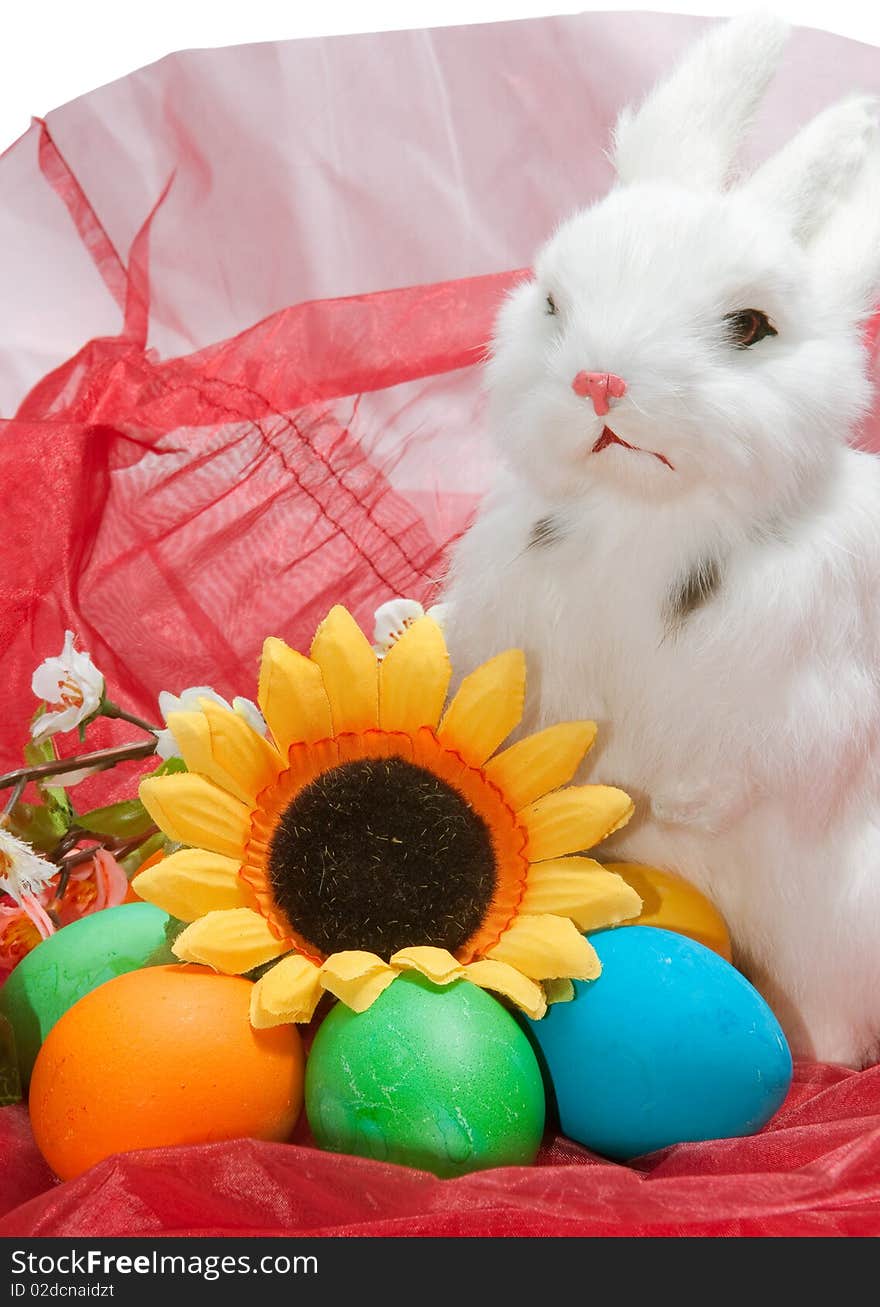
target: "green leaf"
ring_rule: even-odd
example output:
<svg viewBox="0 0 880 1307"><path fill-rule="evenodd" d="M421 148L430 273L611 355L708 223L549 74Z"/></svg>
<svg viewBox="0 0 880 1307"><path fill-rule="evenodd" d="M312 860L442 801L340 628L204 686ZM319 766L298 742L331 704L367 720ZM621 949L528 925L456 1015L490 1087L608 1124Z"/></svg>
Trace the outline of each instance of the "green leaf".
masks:
<svg viewBox="0 0 880 1307"><path fill-rule="evenodd" d="M168 841L160 830L121 860L120 864L124 869L130 881L146 860L159 850L168 848Z"/></svg>
<svg viewBox="0 0 880 1307"><path fill-rule="evenodd" d="M62 835L68 829L74 818L74 809L65 789L59 786L51 786L38 783L38 790L45 800L47 809L52 817L60 826Z"/></svg>
<svg viewBox="0 0 880 1307"><path fill-rule="evenodd" d="M118 837L125 840L132 839L147 832L154 823L139 799L134 798L91 810L78 816L77 824L91 833L99 835Z"/></svg>
<svg viewBox="0 0 880 1307"><path fill-rule="evenodd" d="M161 761L163 762L152 772L148 774L152 777L175 774L185 772L188 770L182 758L176 757Z"/></svg>
<svg viewBox="0 0 880 1307"><path fill-rule="evenodd" d="M9 828L14 835L32 845L37 851L47 853L52 851L68 828L46 805L35 805L19 802L13 809L9 817Z"/></svg>
<svg viewBox="0 0 880 1307"><path fill-rule="evenodd" d="M45 762L58 760L58 754L53 736L49 736L40 742L30 739L24 747L24 760L28 766L35 766ZM43 714L44 710L41 706L32 720L32 726Z"/></svg>
<svg viewBox="0 0 880 1307"><path fill-rule="evenodd" d="M62 785L51 785L38 780L35 783L44 801L57 839L64 835L72 823L74 816L74 810L66 791ZM59 756L54 738L50 736L40 742L31 740L24 746L24 758L27 765L31 767L58 760ZM42 714L42 707L35 715L34 720L38 719Z"/></svg>
<svg viewBox="0 0 880 1307"><path fill-rule="evenodd" d="M46 814L46 819L55 833L56 841L65 835L73 823L75 815L74 810L65 790L57 787L51 787L38 784L37 788L44 801L44 810Z"/></svg>
<svg viewBox="0 0 880 1307"><path fill-rule="evenodd" d="M11 1024L5 1016L0 1015L0 1107L21 1101L23 1095L13 1030Z"/></svg>
<svg viewBox="0 0 880 1307"><path fill-rule="evenodd" d="M173 952L172 947L174 943L187 927L187 923L171 917L166 924L164 932L165 936L164 942L149 956L145 964L147 966L155 966L179 964L179 960Z"/></svg>

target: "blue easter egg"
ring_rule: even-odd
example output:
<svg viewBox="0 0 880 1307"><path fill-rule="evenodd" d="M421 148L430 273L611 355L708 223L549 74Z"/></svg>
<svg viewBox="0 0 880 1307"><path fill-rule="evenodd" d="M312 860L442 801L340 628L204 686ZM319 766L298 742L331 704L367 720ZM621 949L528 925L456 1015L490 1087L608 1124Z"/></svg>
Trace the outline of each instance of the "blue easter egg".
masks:
<svg viewBox="0 0 880 1307"><path fill-rule="evenodd" d="M592 1150L615 1159L628 1159L674 1143L749 1135L760 1129L782 1104L791 1082L792 1062L787 1042L773 1013L751 984L722 957L687 937L658 928L635 926L596 932L589 936L602 962L602 974L593 982L575 982L574 1000L552 1005L544 1019L529 1023L552 1084L564 1133Z"/></svg>

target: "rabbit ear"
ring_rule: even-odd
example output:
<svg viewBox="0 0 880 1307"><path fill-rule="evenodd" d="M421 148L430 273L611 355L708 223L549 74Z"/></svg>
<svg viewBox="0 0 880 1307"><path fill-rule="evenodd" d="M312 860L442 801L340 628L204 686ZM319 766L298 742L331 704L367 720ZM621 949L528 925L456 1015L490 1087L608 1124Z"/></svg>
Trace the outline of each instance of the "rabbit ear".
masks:
<svg viewBox="0 0 880 1307"><path fill-rule="evenodd" d="M656 87L638 109L624 108L615 127L612 159L622 182L665 179L696 188L721 188L728 174L739 144L775 70L789 30L788 24L769 15L749 14L715 26L689 50L670 76Z"/></svg>
<svg viewBox="0 0 880 1307"><path fill-rule="evenodd" d="M858 181L873 153L877 150L880 125L880 102L871 96L857 96L831 106L811 121L778 153L761 166L744 186L743 191L784 216L798 239L806 244L824 227Z"/></svg>
<svg viewBox="0 0 880 1307"><path fill-rule="evenodd" d="M880 133L878 133L847 194L836 207L810 246L817 274L822 280L830 299L849 310L858 317L876 310L880 293Z"/></svg>

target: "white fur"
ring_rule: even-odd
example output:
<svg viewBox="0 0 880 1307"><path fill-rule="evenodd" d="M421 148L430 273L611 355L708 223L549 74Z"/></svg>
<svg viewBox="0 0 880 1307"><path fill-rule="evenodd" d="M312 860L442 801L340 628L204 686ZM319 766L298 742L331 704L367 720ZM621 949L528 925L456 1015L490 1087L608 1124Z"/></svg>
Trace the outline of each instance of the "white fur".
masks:
<svg viewBox="0 0 880 1307"><path fill-rule="evenodd" d="M524 729L581 716L599 721L600 735L586 775L627 789L637 799L637 816L604 852L678 869L713 897L732 928L739 962L776 1008L796 1052L859 1065L880 1052L880 461L846 445L871 399L860 327L880 281L880 194L875 106L861 99L825 113L751 180L722 192L735 144L772 72L780 47L779 29L760 19L715 29L635 116L626 112L616 138L626 183L561 226L537 257L534 279L515 289L500 315L487 375L491 422L507 466L453 559L447 592L449 640L459 671L510 645L526 649L532 679ZM702 558L716 559L723 578L718 594L679 624L669 621L668 598L676 583ZM629 387L603 419L570 386L580 369L619 374ZM748 308L764 310L779 333L741 351L725 336L724 315ZM627 443L663 454L675 467L617 446L590 452L606 421ZM533 524L551 515L562 538L529 546ZM548 292L560 311L546 314Z"/></svg>
<svg viewBox="0 0 880 1307"><path fill-rule="evenodd" d="M787 24L771 16L745 15L722 26L713 26L669 78L654 89L639 109L624 108L615 127L613 157L618 176L623 183L658 178L673 179L686 187L721 186L731 169L736 148L768 85L787 36Z"/></svg>

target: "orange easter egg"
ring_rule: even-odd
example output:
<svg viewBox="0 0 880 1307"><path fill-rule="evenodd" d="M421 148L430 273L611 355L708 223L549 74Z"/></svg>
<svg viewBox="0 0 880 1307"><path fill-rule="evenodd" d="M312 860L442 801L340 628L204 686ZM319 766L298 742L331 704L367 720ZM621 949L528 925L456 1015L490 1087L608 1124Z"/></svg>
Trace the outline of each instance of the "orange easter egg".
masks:
<svg viewBox="0 0 880 1307"><path fill-rule="evenodd" d="M624 924L658 927L688 936L719 954L728 961L732 960L731 940L724 920L709 899L683 878L670 872L646 865L620 862L606 864L608 869L617 873L639 894L643 901L643 909L640 916Z"/></svg>
<svg viewBox="0 0 880 1307"><path fill-rule="evenodd" d="M70 1179L111 1154L143 1148L245 1137L282 1141L290 1136L302 1107L304 1054L298 1030L289 1025L256 1031L249 1025L249 1005L254 983L244 978L218 975L206 967L174 965L129 972L103 984L70 1007L51 1030L38 1055L31 1082L29 1105L34 1138L49 1165L63 1179Z"/></svg>

